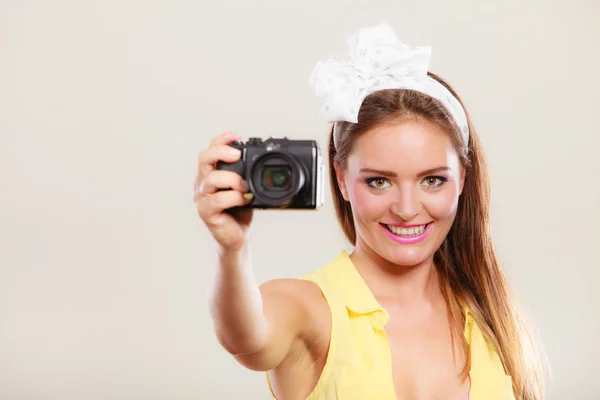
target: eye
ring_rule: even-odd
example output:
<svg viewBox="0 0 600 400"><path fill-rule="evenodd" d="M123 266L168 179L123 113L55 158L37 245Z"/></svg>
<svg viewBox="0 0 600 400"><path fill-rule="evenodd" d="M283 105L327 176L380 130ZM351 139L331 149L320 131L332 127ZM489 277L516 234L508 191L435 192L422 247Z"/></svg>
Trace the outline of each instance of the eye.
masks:
<svg viewBox="0 0 600 400"><path fill-rule="evenodd" d="M430 176L426 178L422 181L422 185L427 188L437 188L444 184L448 179L443 177L437 176Z"/></svg>
<svg viewBox="0 0 600 400"><path fill-rule="evenodd" d="M369 178L371 179L367 179L367 184L371 187L375 189L380 190L385 189L390 186L389 182L386 179L382 178Z"/></svg>

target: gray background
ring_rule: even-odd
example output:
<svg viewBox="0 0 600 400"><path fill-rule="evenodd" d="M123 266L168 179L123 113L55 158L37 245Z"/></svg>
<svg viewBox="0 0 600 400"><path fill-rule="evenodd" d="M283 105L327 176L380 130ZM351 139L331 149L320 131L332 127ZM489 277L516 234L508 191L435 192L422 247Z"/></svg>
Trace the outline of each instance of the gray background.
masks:
<svg viewBox="0 0 600 400"><path fill-rule="evenodd" d="M362 26L388 22L404 43L433 46L432 70L447 78L462 96L483 141L491 169L494 241L523 307L535 319L553 371L550 399L600 399L598 334L600 326L599 263L595 252L600 238L598 123L600 3L591 0L529 1L506 0L354 1L95 1L4 1L0 2L0 396L3 400L44 399L268 399L264 374L243 369L216 344L207 310L207 291L215 269L214 244L196 214L191 194L198 154L215 134L234 129L247 136L283 136L319 139L324 146L328 125L317 115L317 105L307 82L315 62L333 54L346 55L345 36ZM327 194L325 207L318 212L264 212L257 214L252 239L256 274L260 282L277 277L293 277L320 267L345 246Z"/></svg>

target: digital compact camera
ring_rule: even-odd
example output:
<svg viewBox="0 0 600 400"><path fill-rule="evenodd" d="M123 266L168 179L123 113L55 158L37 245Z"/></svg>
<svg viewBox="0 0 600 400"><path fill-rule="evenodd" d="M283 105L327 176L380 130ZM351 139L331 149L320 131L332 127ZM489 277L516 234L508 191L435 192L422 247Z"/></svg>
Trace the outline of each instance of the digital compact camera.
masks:
<svg viewBox="0 0 600 400"><path fill-rule="evenodd" d="M319 209L323 203L323 161L321 152L317 142L313 140L291 140L286 137L282 138L269 138L264 140L255 137L247 139L246 143L237 141L229 145L242 151L241 158L234 163L217 162L217 169L233 171L240 175L248 182L249 190L254 196L253 200L241 208L274 209Z"/></svg>

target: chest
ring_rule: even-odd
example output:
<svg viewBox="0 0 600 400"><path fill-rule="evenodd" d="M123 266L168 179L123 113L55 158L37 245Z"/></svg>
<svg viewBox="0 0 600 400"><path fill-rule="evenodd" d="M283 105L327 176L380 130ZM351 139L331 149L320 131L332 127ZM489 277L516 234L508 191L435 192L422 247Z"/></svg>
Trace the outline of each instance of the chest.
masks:
<svg viewBox="0 0 600 400"><path fill-rule="evenodd" d="M385 328L386 335L390 350L392 377L396 394L399 400L462 400L468 397L470 383L468 377L462 374L465 358L461 348L460 337L453 343L450 326L445 313L434 313L427 315L423 315L408 319L403 314L394 312L392 307L389 321Z"/></svg>

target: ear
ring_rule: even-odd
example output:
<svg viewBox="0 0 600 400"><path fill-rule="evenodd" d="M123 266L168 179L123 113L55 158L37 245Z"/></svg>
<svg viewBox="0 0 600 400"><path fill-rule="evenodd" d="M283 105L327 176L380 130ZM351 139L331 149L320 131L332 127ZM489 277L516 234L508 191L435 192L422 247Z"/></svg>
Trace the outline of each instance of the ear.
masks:
<svg viewBox="0 0 600 400"><path fill-rule="evenodd" d="M341 168L337 162L334 162L334 165L335 173L338 185L339 188L345 201L348 202L349 200L344 174L345 171Z"/></svg>
<svg viewBox="0 0 600 400"><path fill-rule="evenodd" d="M463 166L461 169L460 181L459 192L459 196L462 194L464 187L465 178L466 174L466 170Z"/></svg>

